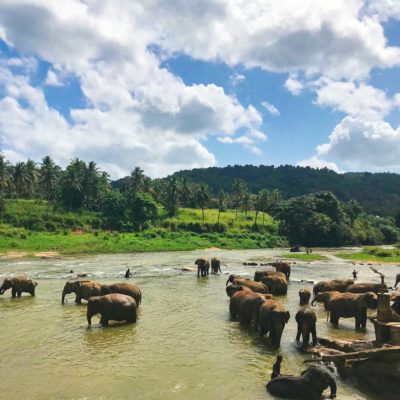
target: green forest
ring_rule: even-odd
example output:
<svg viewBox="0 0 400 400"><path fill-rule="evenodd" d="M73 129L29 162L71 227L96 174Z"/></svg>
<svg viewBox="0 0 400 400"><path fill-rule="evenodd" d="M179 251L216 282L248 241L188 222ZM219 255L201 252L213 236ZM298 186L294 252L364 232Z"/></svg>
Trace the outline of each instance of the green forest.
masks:
<svg viewBox="0 0 400 400"><path fill-rule="evenodd" d="M167 178L151 179L137 166L125 179L113 182L93 161L88 163L75 157L64 170L47 155L39 164L30 159L13 165L0 153L0 234L4 239L1 251L12 248L44 249L52 240L49 235L64 236L60 241L73 252L74 243L69 243L69 235L81 232L87 238L73 239L76 244L79 240L80 251L112 251L113 246L121 251L183 250L212 246L223 248L260 248L290 245L313 246L373 245L396 243L400 237L400 216L392 199L392 212L381 214L370 211L379 190L371 190L371 196L362 199L361 190L347 183L352 191L343 197L334 189L351 177L356 181L357 174L338 175L331 171L294 167L256 167L252 166L217 168L179 172ZM382 176L390 180L400 179L396 174L365 175L369 179L363 179L359 178L365 190ZM90 241L97 242L101 239L101 244L88 245Z"/></svg>

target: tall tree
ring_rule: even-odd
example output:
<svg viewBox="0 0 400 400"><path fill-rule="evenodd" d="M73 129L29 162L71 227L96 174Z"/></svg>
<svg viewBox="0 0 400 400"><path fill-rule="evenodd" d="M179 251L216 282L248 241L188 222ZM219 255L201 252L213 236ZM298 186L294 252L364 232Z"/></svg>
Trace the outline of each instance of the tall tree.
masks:
<svg viewBox="0 0 400 400"><path fill-rule="evenodd" d="M29 159L28 159L25 165L26 183L26 190L28 197L28 198L32 198L34 194L40 175L39 171L36 166L36 164L33 160Z"/></svg>
<svg viewBox="0 0 400 400"><path fill-rule="evenodd" d="M128 180L128 185L129 189L133 191L135 193L142 190L144 183L145 178L144 171L139 167L135 167L131 172L131 173Z"/></svg>
<svg viewBox="0 0 400 400"><path fill-rule="evenodd" d="M181 200L183 207L189 207L191 206L192 196L193 186L189 178L184 176L182 179L182 183L181 184L182 188L181 193Z"/></svg>
<svg viewBox="0 0 400 400"><path fill-rule="evenodd" d="M198 188L197 192L196 193L196 199L202 211L202 220L204 224L205 218L204 210L210 198L210 196L207 185L203 183L201 183Z"/></svg>
<svg viewBox="0 0 400 400"><path fill-rule="evenodd" d="M86 171L86 163L78 158L74 158L67 167L64 174L63 178L62 187L62 195L64 204L68 204L70 212L74 208L78 208L82 206L84 199L84 195L83 191L85 175Z"/></svg>
<svg viewBox="0 0 400 400"><path fill-rule="evenodd" d="M250 209L251 209L252 205L252 201L251 196L249 192L245 191L243 194L242 201L242 206L245 214L245 218L247 218L247 214Z"/></svg>
<svg viewBox="0 0 400 400"><path fill-rule="evenodd" d="M225 205L226 199L226 194L222 189L219 193L218 198L218 217L217 221L219 225L220 219L220 213L225 210L226 204Z"/></svg>
<svg viewBox="0 0 400 400"><path fill-rule="evenodd" d="M40 173L40 179L41 189L45 200L50 201L54 200L55 192L55 188L59 174L59 169L54 162L49 156L45 156L42 160L41 166L39 171Z"/></svg>
<svg viewBox="0 0 400 400"><path fill-rule="evenodd" d="M168 212L170 216L174 216L177 214L178 206L178 202L179 188L178 179L175 177L171 177L168 183L167 190L167 195L166 204Z"/></svg>
<svg viewBox="0 0 400 400"><path fill-rule="evenodd" d="M233 185L233 194L234 204L236 211L236 222L238 218L238 210L240 207L245 189L245 183L243 180L236 178Z"/></svg>
<svg viewBox="0 0 400 400"><path fill-rule="evenodd" d="M13 180L14 184L15 194L17 198L21 198L26 190L27 180L28 182L28 177L26 173L25 164L22 162L17 162L14 167L13 172Z"/></svg>
<svg viewBox="0 0 400 400"><path fill-rule="evenodd" d="M0 198L3 198L5 190L10 188L12 185L12 168L10 164L6 159L4 155L0 153Z"/></svg>

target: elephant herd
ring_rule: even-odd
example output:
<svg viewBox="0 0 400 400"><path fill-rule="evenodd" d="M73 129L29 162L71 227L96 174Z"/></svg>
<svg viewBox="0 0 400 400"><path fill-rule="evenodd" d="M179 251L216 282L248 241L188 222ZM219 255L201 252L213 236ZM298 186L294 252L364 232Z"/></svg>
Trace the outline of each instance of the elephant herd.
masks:
<svg viewBox="0 0 400 400"><path fill-rule="evenodd" d="M137 309L141 303L142 295L140 288L132 283L119 283L108 285L88 280L66 281L63 289L61 302L64 304L66 295L73 293L75 294L75 304L81 304L82 299L87 300L87 322L90 327L92 317L97 314L101 315L100 324L107 327L109 320L122 321L133 323L137 321ZM27 276L17 276L10 278L6 278L0 288L0 294L4 294L5 290L12 289L12 297L21 297L22 292L26 292L35 297L35 289L39 283Z"/></svg>

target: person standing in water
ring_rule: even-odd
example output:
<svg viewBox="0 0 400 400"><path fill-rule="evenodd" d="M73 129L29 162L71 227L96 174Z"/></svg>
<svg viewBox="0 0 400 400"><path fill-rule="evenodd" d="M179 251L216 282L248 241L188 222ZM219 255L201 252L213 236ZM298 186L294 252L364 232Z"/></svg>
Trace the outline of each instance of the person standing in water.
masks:
<svg viewBox="0 0 400 400"><path fill-rule="evenodd" d="M131 271L130 273L130 268L128 268L125 274L125 278L130 278L132 275Z"/></svg>
<svg viewBox="0 0 400 400"><path fill-rule="evenodd" d="M359 271L357 271L354 269L352 273L354 281L355 280L357 280L357 275Z"/></svg>
<svg viewBox="0 0 400 400"><path fill-rule="evenodd" d="M271 379L273 379L281 375L281 363L283 359L283 358L280 354L278 357L277 355L276 361L273 365L271 377Z"/></svg>

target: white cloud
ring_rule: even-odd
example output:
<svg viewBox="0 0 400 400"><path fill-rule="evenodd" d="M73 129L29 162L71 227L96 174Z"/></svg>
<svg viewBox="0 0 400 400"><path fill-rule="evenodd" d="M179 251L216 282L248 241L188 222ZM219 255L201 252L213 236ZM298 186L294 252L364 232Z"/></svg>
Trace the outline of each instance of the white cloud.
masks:
<svg viewBox="0 0 400 400"><path fill-rule="evenodd" d="M47 75L45 82L46 85L53 86L63 86L63 84L58 76L55 71L49 69Z"/></svg>
<svg viewBox="0 0 400 400"><path fill-rule="evenodd" d="M236 86L237 86L245 80L245 76L241 74L236 73L230 76L231 85L235 87Z"/></svg>
<svg viewBox="0 0 400 400"><path fill-rule="evenodd" d="M327 160L336 162L343 166L348 170L361 171L359 170L382 171L395 170L400 172L400 128L394 129L389 123L379 120L368 121L352 117L345 117L334 129L327 143L317 146L317 155Z"/></svg>
<svg viewBox="0 0 400 400"><path fill-rule="evenodd" d="M284 87L294 95L296 96L300 94L303 89L303 85L295 76L291 75L286 81Z"/></svg>
<svg viewBox="0 0 400 400"><path fill-rule="evenodd" d="M395 105L396 100L387 98L385 92L372 86L362 83L358 84L351 82L334 81L325 79L319 82L316 89L317 97L315 103L322 106L327 106L352 116L369 119L380 119L389 113Z"/></svg>
<svg viewBox="0 0 400 400"><path fill-rule="evenodd" d="M272 104L267 101L264 101L261 103L264 108L272 115L274 115L279 116L280 114L279 110Z"/></svg>
<svg viewBox="0 0 400 400"><path fill-rule="evenodd" d="M382 21L386 21L391 18L396 19L400 19L400 2L397 0L367 0L365 6L364 11L367 15L371 15L377 17Z"/></svg>
<svg viewBox="0 0 400 400"><path fill-rule="evenodd" d="M330 169L338 173L342 172L334 162L329 162L319 158L316 156L312 156L311 158L299 161L296 165L303 167L310 167L316 169L321 169L325 168Z"/></svg>

